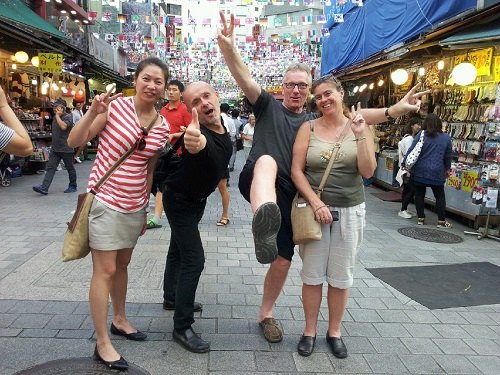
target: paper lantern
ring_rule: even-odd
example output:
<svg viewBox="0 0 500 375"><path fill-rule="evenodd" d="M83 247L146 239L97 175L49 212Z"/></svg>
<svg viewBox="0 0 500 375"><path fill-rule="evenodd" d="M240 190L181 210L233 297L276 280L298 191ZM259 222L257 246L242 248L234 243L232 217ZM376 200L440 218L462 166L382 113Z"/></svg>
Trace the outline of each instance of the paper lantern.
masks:
<svg viewBox="0 0 500 375"><path fill-rule="evenodd" d="M454 82L459 85L464 86L468 85L476 79L477 75L477 71L474 65L467 61L465 61L455 66L451 74Z"/></svg>
<svg viewBox="0 0 500 375"><path fill-rule="evenodd" d="M24 63L28 61L29 57L27 53L23 51L18 51L17 53L16 51L15 57L16 61L20 63Z"/></svg>
<svg viewBox="0 0 500 375"><path fill-rule="evenodd" d="M33 58L32 56L31 62L33 66L38 67L39 65L39 58L38 56L34 56Z"/></svg>
<svg viewBox="0 0 500 375"><path fill-rule="evenodd" d="M398 69L391 73L391 78L393 82L397 85L401 85L407 82L408 78L408 72L404 69Z"/></svg>

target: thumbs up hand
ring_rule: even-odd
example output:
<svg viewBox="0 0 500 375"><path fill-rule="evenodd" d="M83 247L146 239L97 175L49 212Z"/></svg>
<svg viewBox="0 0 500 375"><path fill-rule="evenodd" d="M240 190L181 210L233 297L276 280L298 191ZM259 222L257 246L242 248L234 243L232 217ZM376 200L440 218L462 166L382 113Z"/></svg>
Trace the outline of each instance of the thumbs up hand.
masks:
<svg viewBox="0 0 500 375"><path fill-rule="evenodd" d="M192 110L192 120L190 124L186 129L184 137L184 144L187 151L192 154L195 154L204 149L206 145L206 140L205 136L201 133L197 110L194 107Z"/></svg>

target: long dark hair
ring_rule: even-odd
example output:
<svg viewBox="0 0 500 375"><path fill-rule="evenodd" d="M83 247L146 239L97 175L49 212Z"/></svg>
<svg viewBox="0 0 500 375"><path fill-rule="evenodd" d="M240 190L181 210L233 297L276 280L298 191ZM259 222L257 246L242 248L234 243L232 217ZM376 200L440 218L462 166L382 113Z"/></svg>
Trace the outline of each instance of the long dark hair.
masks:
<svg viewBox="0 0 500 375"><path fill-rule="evenodd" d="M443 132L442 129L442 122L440 118L435 114L433 113L429 113L425 118L422 124L422 130L425 130L425 135L430 137L432 138L436 137L436 135Z"/></svg>

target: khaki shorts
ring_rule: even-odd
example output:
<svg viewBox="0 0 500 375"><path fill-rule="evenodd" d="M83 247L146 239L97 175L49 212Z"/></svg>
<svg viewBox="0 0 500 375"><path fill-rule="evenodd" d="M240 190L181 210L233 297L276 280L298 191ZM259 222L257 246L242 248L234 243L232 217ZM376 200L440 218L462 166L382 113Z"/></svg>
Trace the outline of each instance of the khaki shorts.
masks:
<svg viewBox="0 0 500 375"><path fill-rule="evenodd" d="M89 214L89 243L91 248L97 250L111 251L115 250L126 249L135 247L142 230L145 219L145 208L137 212L127 213L119 212L108 207L94 198Z"/></svg>

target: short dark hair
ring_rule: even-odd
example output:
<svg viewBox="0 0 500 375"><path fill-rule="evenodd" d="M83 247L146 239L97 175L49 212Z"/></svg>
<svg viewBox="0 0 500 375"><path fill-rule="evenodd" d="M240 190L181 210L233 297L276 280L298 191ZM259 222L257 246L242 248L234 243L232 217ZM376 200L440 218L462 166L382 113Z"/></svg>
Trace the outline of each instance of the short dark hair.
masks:
<svg viewBox="0 0 500 375"><path fill-rule="evenodd" d="M170 86L177 86L180 92L183 93L185 88L182 82L178 80L172 80L168 83L167 88Z"/></svg>
<svg viewBox="0 0 500 375"><path fill-rule="evenodd" d="M231 113L231 116L235 118L237 118L239 116L240 112L238 109L233 109Z"/></svg>
<svg viewBox="0 0 500 375"><path fill-rule="evenodd" d="M229 110L230 109L229 104L225 103L221 103L220 108L221 112L227 113Z"/></svg>
<svg viewBox="0 0 500 375"><path fill-rule="evenodd" d="M422 129L426 131L425 135L427 135L432 138L434 138L438 133L442 133L442 122L440 118L435 114L433 113L429 113L425 118L422 124Z"/></svg>
<svg viewBox="0 0 500 375"><path fill-rule="evenodd" d="M149 65L154 65L158 67L162 70L164 76L165 82L167 82L169 78L169 73L168 66L164 61L157 57L151 56L143 60L138 63L134 76L136 80L139 76L139 75L144 68Z"/></svg>

